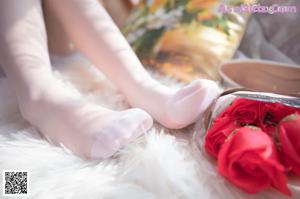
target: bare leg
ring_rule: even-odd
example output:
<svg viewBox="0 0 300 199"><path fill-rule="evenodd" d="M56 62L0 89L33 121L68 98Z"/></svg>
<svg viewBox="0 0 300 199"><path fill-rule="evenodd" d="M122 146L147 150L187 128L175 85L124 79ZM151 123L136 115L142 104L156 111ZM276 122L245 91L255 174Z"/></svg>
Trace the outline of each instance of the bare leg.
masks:
<svg viewBox="0 0 300 199"><path fill-rule="evenodd" d="M134 53L120 32L106 12L96 0L75 0L71 1L67 0L62 0L54 2L50 0L45 0L46 6L48 6L56 13L67 33L77 48L84 54L112 80L116 85L126 96L133 107L139 107L145 110L159 122L164 125L170 128L181 128L188 125L197 119L209 105L219 92L218 88L214 82L207 80L197 80L190 85L178 91L172 90L156 81L147 73Z"/></svg>
<svg viewBox="0 0 300 199"><path fill-rule="evenodd" d="M45 137L57 144L61 143L76 153L86 158L104 158L112 155L115 151L135 137L141 132L141 128L150 128L152 121L149 115L143 111L138 109L132 109L120 112L106 109L97 105L86 102L69 94L53 77L47 49L47 40L41 6L40 0L27 0L23 1L15 0L0 0L0 63L4 68L5 72L14 88L16 93L21 111L24 117L41 131Z"/></svg>

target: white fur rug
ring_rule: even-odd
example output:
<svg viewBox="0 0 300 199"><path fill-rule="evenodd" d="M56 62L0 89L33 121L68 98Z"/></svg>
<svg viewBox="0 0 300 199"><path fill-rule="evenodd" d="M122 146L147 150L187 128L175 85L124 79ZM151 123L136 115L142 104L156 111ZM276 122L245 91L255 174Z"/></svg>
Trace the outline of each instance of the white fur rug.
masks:
<svg viewBox="0 0 300 199"><path fill-rule="evenodd" d="M36 199L64 199L125 198L139 198L148 199L159 198L168 199L199 198L208 199L231 198L248 199L287 198L272 190L255 195L244 194L217 175L215 162L210 160L205 155L196 151L194 146L190 141L194 130L193 126L181 131L170 131L156 124L145 136L120 151L114 158L101 162L87 162L80 159L61 147L56 147L41 139L38 133L27 123L21 117L17 107L16 99L6 79L2 78L0 82L0 177L2 179L2 170L7 169L29 170L29 198ZM127 105L122 97L95 68L89 65L85 60L77 58L62 65L56 73L57 76L67 88L76 94L103 105L115 109L125 109ZM155 75L159 80L172 86L182 86L172 80ZM290 185L295 194L296 186ZM1 180L0 185L0 191L2 192L3 185ZM295 199L300 197L294 194Z"/></svg>

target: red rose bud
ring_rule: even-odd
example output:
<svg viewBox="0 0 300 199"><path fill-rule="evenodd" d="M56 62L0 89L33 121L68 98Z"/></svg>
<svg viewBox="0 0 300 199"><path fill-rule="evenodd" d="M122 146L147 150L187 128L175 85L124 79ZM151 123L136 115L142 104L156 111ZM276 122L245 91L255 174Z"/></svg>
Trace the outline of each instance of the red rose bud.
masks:
<svg viewBox="0 0 300 199"><path fill-rule="evenodd" d="M280 144L279 146L280 152L281 152L283 161L286 167L291 169L296 175L300 176L300 115L298 114L293 114L283 119L280 123L278 127L277 134L278 132L277 137Z"/></svg>
<svg viewBox="0 0 300 199"><path fill-rule="evenodd" d="M219 174L227 178L230 182L248 193L257 193L271 186L288 195L292 195L287 186L287 180L284 167L280 164L274 143L270 137L260 129L256 127L250 127L246 126L239 129L223 144L218 156L218 168Z"/></svg>
<svg viewBox="0 0 300 199"><path fill-rule="evenodd" d="M242 98L238 98L228 107L225 110L219 117L226 117L231 119L232 120L240 122L242 124L250 124L254 125L255 124L259 124L261 119L260 120L259 108L264 102L247 99Z"/></svg>
<svg viewBox="0 0 300 199"><path fill-rule="evenodd" d="M229 135L236 129L242 127L236 122L232 121L227 118L221 118L215 120L210 129L209 129L205 138L205 148L207 152L207 153L216 158L217 158L220 149L223 144Z"/></svg>

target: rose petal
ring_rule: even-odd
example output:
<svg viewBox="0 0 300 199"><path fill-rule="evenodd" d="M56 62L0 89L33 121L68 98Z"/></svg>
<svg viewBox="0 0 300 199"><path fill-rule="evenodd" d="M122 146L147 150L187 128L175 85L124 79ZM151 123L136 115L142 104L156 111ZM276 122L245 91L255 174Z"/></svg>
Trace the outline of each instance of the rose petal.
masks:
<svg viewBox="0 0 300 199"><path fill-rule="evenodd" d="M218 170L220 174L229 180L229 181L245 191L251 193L256 193L272 185L280 191L289 195L290 193L287 187L287 180L284 171L284 167L280 164L274 144L271 139L267 134L256 128L246 127L241 127L229 140L225 142L220 151L218 157Z"/></svg>

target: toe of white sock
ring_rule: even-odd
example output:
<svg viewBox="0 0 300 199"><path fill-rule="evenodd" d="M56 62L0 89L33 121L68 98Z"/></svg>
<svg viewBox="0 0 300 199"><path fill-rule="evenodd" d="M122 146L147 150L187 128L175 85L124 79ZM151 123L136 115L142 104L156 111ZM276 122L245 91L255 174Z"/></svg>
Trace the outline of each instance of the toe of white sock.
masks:
<svg viewBox="0 0 300 199"><path fill-rule="evenodd" d="M110 126L103 129L101 131L95 140L93 145L91 149L91 159L105 159L111 156L118 151L122 147L135 139L147 130L153 125L153 121L150 115L140 109L131 109L124 111L124 114L114 123Z"/></svg>

